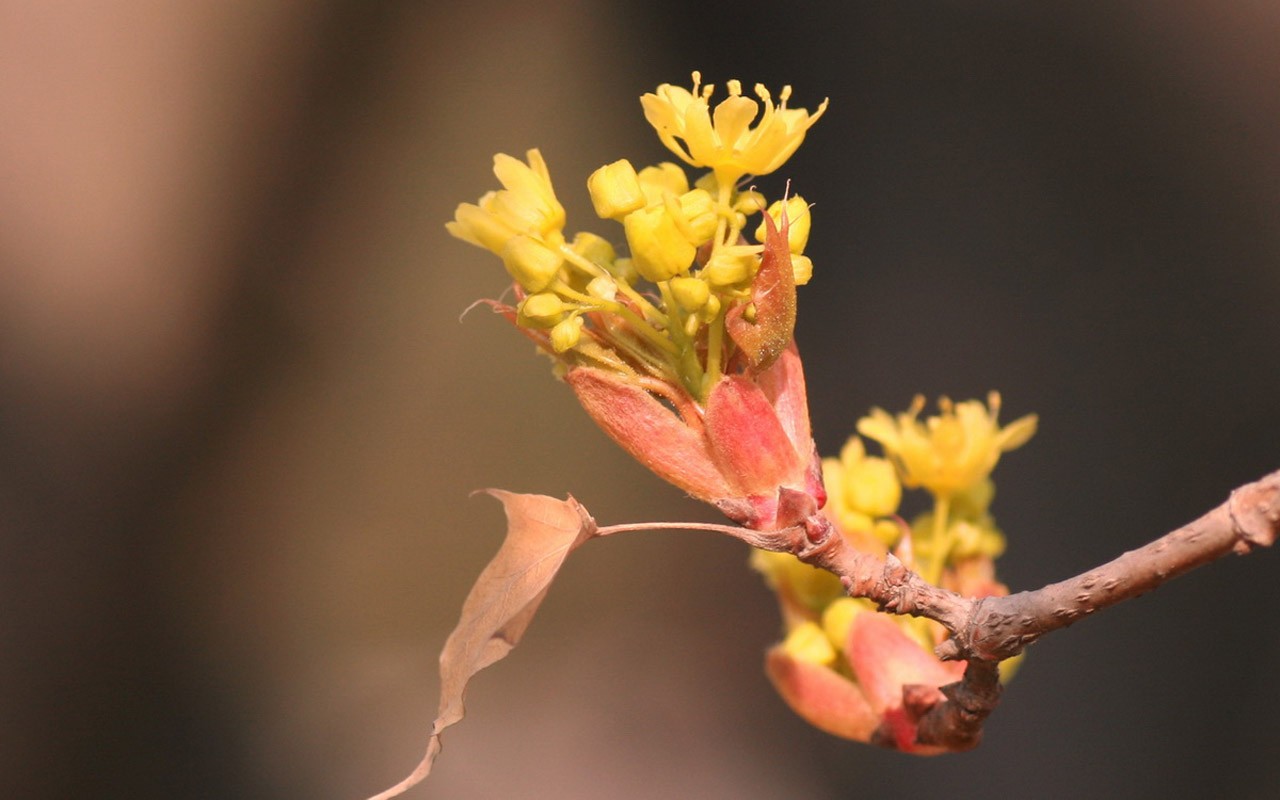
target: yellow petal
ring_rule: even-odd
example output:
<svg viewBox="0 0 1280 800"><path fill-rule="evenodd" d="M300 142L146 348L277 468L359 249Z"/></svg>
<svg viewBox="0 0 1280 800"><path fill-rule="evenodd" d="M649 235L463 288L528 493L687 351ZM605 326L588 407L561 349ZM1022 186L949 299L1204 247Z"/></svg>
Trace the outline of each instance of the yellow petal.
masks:
<svg viewBox="0 0 1280 800"><path fill-rule="evenodd" d="M1018 419L1004 428L999 434L1000 450L1007 451L1015 449L1026 443L1036 432L1038 424L1038 417L1034 413Z"/></svg>
<svg viewBox="0 0 1280 800"><path fill-rule="evenodd" d="M731 96L718 104L714 112L714 128L722 147L732 150L747 131L758 112L758 104L749 98L741 96Z"/></svg>

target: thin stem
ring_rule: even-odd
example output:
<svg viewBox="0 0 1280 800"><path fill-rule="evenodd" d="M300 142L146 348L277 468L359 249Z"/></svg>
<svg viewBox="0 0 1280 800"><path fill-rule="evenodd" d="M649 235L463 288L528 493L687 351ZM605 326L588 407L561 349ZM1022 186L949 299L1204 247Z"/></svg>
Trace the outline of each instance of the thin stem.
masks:
<svg viewBox="0 0 1280 800"><path fill-rule="evenodd" d="M556 294L575 301L585 306L618 316L626 321L646 341L670 355L674 356L679 354L679 349L673 341L624 304L592 296L578 291L561 281L556 281L551 288Z"/></svg>
<svg viewBox="0 0 1280 800"><path fill-rule="evenodd" d="M729 207L732 196L732 185L718 180L718 190L717 201L718 217L715 237L713 241L713 250L726 243L726 236L728 224L727 216L720 211Z"/></svg>
<svg viewBox="0 0 1280 800"><path fill-rule="evenodd" d="M670 288L669 282L664 281L657 284L664 303L672 315L667 330L676 347L674 365L683 385L688 391L702 398L703 374L702 365L698 362L696 348L677 315L680 313L680 307L676 302Z"/></svg>
<svg viewBox="0 0 1280 800"><path fill-rule="evenodd" d="M561 246L561 252L569 263L587 274L597 277L606 277L612 279L619 290L642 310L646 318L651 316L665 324L666 317L662 310L650 303L646 297L624 281L618 279L599 265L572 250L568 245Z"/></svg>
<svg viewBox="0 0 1280 800"><path fill-rule="evenodd" d="M595 535L601 537L625 532L651 530L691 530L716 532L740 538L743 530L740 526L711 523L679 522L652 522L650 523L632 523L613 525L599 528Z"/></svg>
<svg viewBox="0 0 1280 800"><path fill-rule="evenodd" d="M722 372L722 360L724 344L725 320L724 307L711 322L708 327L707 354L707 362L705 379L706 385L704 395L718 382Z"/></svg>

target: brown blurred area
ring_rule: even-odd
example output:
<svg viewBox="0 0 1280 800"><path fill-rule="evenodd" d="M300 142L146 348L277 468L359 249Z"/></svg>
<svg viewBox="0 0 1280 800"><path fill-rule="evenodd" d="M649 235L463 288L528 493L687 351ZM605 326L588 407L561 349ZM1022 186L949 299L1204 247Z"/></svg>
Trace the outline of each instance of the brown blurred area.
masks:
<svg viewBox="0 0 1280 800"><path fill-rule="evenodd" d="M579 497L602 522L712 517L632 463L593 428L527 344L472 301L503 291L501 265L443 232L456 204L491 187L490 156L541 146L574 227L598 229L580 181L602 162L663 159L635 97L699 67L709 78L796 84L796 104L834 104L786 173L815 205L815 281L802 296L801 337L821 448L833 452L869 405L904 406L914 391L975 396L1001 388L1011 415L1040 411L1043 433L1001 467L996 511L1012 542L1004 577L1018 589L1054 580L1137 545L1219 502L1232 486L1280 465L1275 413L1280 404L1280 99L1280 11L1268 3L1120 3L1100 10L1048 11L1008 4L940 4L927 14L884 3L714 8L673 3L470 3L0 3L0 793L13 797L360 797L386 787L417 763L435 706L435 659L469 585L501 538L498 506L468 493L485 486ZM1035 647L977 753L922 762L826 738L793 718L767 688L759 657L778 629L774 608L738 546L706 535L660 533L608 540L574 555L519 651L474 682L467 720L452 731L424 796L454 798L921 797L969 786L972 796L1196 796L1271 797L1280 790L1276 635L1269 620L1280 597L1273 553L1222 564Z"/></svg>

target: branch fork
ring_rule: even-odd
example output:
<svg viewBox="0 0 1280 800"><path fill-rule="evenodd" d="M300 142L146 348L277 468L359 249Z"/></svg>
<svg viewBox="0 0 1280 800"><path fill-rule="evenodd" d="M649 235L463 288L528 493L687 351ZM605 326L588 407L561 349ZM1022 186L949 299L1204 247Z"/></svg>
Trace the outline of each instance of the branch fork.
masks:
<svg viewBox="0 0 1280 800"><path fill-rule="evenodd" d="M874 600L884 612L926 617L944 625L952 635L934 649L939 659L968 661L962 680L940 688L912 685L903 686L903 708L918 724L918 743L958 750L970 749L980 742L983 721L1000 702L998 662L1016 655L1045 634L1067 626L1099 610L1153 590L1172 578L1231 553L1244 555L1273 544L1280 533L1280 474L1280 470L1234 490L1224 503L1193 522L1081 575L1035 590L999 597L967 598L930 584L891 554L882 560L855 550L819 515L799 526L807 535L789 539L799 545L790 551L801 560L836 573L849 595Z"/></svg>

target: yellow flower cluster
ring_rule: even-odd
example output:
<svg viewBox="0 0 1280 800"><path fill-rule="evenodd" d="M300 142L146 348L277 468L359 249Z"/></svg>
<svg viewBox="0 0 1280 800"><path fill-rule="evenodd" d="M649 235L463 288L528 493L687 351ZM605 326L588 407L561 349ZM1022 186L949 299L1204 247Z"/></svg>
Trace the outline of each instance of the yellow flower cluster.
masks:
<svg viewBox="0 0 1280 800"><path fill-rule="evenodd" d="M936 584L943 578L946 567L969 558L995 558L1004 551L1004 539L987 510L995 492L990 476L1002 453L1021 447L1036 432L1037 416L1027 415L1002 428L997 420L1001 403L999 393L990 392L986 405L976 399L954 404L946 397L939 399L940 414L919 420L925 399L917 395L909 409L895 417L878 408L857 423L859 433L880 443L904 487L925 489L933 495L933 511L916 517L911 526L912 555L924 575Z"/></svg>
<svg viewBox="0 0 1280 800"><path fill-rule="evenodd" d="M908 411L894 417L877 408L858 423L859 433L882 444L887 458L868 456L862 438L851 436L838 457L823 460L823 473L828 499L824 512L853 546L864 552L884 554L890 551L929 581L968 596L1004 593L1005 588L995 580L993 561L1003 552L1005 541L988 509L995 494L990 474L1001 454L1025 443L1035 433L1036 417L1030 414L1002 428L998 423L1000 396L992 392L986 405L976 400L953 404L944 397L939 403L941 414L919 421L924 399L917 397ZM782 648L794 658L826 666L838 663L852 616L868 609L867 602L845 597L841 586L827 573L808 566L789 554L756 551L751 561L780 596L788 631ZM947 634L941 626L923 619L891 617L901 630L928 651ZM897 516L904 488L923 488L933 496L932 508L907 523Z"/></svg>
<svg viewBox="0 0 1280 800"><path fill-rule="evenodd" d="M893 417L881 409L874 409L869 417L859 422L858 431L881 444L897 467L904 483L910 487L923 487L939 496L950 496L968 489L990 474L1002 453L1020 447L1034 434L1037 423L1036 415L1027 415L1001 429L997 421L1000 404L1000 394L993 392L988 397L989 410L979 401L973 400L954 405L945 396L939 400L941 415L928 418L923 424L917 418L925 403L923 396L917 396L908 411Z"/></svg>
<svg viewBox="0 0 1280 800"><path fill-rule="evenodd" d="M823 478L828 497L827 512L845 533L864 551L882 551L900 538L903 529L895 518L902 495L902 488L892 464L885 459L867 456L862 440L855 436L850 438L842 449L839 459L823 459ZM870 540L861 541L869 535Z"/></svg>
<svg viewBox="0 0 1280 800"><path fill-rule="evenodd" d="M744 176L771 173L788 159L826 108L826 100L814 114L786 107L791 87L784 87L776 105L765 88L755 87L765 109L742 95L739 81L729 81L729 96L711 109L712 85L702 87L695 71L693 92L665 84L641 99L645 115L663 142L686 164L708 170L692 183L681 166L668 162L637 169L625 159L598 168L586 182L597 215L621 223L627 252L620 255L610 241L588 232L565 237L565 214L552 187L549 172L539 151L530 149L524 162L503 154L495 156L494 171L503 188L458 207L448 232L500 256L517 287L518 305L511 316L566 368L585 363L679 387L696 401L702 401L733 358L735 344L725 325L730 316L753 320L753 283L760 270L767 228L763 221L751 228L754 241L747 240L748 218L766 212L778 229L785 229L794 284L807 283L813 266L804 253L811 225L809 205L798 194L770 204L760 192L737 185Z"/></svg>

